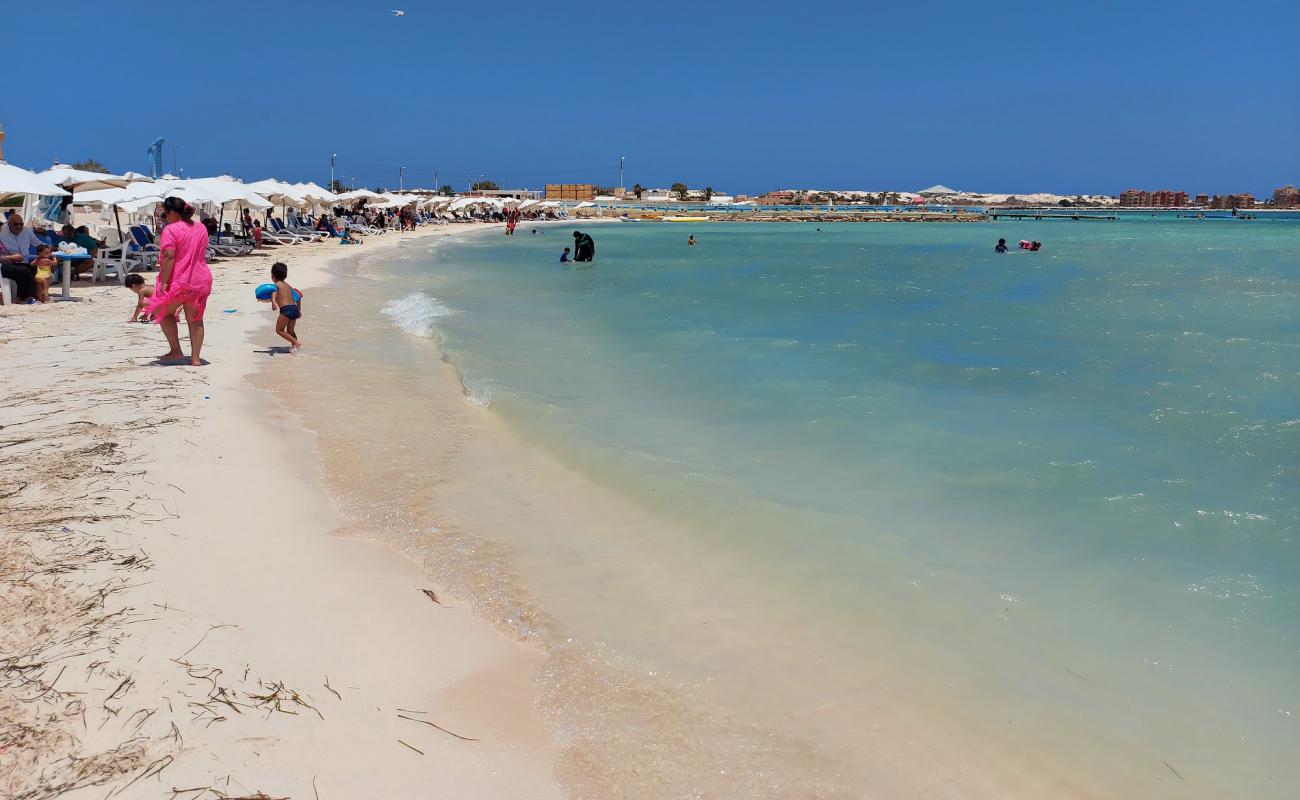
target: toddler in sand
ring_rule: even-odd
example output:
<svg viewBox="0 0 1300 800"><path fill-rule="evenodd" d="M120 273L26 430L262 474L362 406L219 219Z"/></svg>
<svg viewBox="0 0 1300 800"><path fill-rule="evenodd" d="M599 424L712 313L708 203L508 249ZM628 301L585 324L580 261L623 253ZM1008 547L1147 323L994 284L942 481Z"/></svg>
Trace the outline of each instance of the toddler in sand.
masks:
<svg viewBox="0 0 1300 800"><path fill-rule="evenodd" d="M42 303L50 303L48 290L52 277L52 271L57 265L57 260L52 254L52 249L50 245L39 245L36 256L31 262L31 266L35 273L35 280L37 287L36 300Z"/></svg>
<svg viewBox="0 0 1300 800"><path fill-rule="evenodd" d="M125 277L124 285L138 296L137 303L130 320L132 322L151 322L152 320L147 313L143 313L154 293L154 287L147 285L143 276L137 273L132 273Z"/></svg>
<svg viewBox="0 0 1300 800"><path fill-rule="evenodd" d="M301 316L301 301L302 293L287 283L287 266L280 261L272 265L271 273L276 289L271 301L273 308L278 308L280 312L276 324L276 333L290 343L292 352L300 348L300 342L296 335L296 322Z"/></svg>

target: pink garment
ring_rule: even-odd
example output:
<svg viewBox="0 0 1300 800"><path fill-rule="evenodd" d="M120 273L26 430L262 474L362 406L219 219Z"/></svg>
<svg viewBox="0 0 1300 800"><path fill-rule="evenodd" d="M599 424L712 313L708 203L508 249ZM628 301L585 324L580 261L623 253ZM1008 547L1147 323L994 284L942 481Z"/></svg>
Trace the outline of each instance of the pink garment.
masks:
<svg viewBox="0 0 1300 800"><path fill-rule="evenodd" d="M165 293L162 289L160 275L147 310L158 322L167 307L191 302L196 305L196 313L193 321L201 320L212 286L212 276L206 261L206 250L209 245L208 230L201 224L180 220L166 226L162 231L160 247L163 252L170 250L176 252L170 285Z"/></svg>

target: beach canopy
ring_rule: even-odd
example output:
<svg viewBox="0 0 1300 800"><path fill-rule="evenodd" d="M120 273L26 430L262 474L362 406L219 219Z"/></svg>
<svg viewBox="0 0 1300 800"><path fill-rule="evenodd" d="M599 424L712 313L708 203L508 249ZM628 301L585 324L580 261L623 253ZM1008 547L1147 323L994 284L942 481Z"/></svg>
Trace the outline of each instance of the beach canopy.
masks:
<svg viewBox="0 0 1300 800"><path fill-rule="evenodd" d="M76 192L127 186L133 180L129 177L78 169L67 165L57 164L39 174L56 184Z"/></svg>
<svg viewBox="0 0 1300 800"><path fill-rule="evenodd" d="M162 188L151 182L140 182L120 187L108 188L76 193L73 201L75 205L99 205L118 206L127 210L134 210L145 205L162 201Z"/></svg>
<svg viewBox="0 0 1300 800"><path fill-rule="evenodd" d="M130 210L135 210L170 197L178 197L192 204L205 204L222 205L234 203L258 209L270 208L273 204L249 186L228 177L223 177L180 180L168 180L160 179L154 182L135 182L126 186L78 193L74 197L74 204L87 205L113 205Z"/></svg>
<svg viewBox="0 0 1300 800"><path fill-rule="evenodd" d="M335 195L336 200L341 201L348 202L356 200L383 200L384 196L366 189L359 189Z"/></svg>
<svg viewBox="0 0 1300 800"><path fill-rule="evenodd" d="M575 209L587 208L596 206L596 203L589 201L582 201L575 206Z"/></svg>
<svg viewBox="0 0 1300 800"><path fill-rule="evenodd" d="M0 200L6 199L16 196L66 196L70 193L56 183L41 175L0 161Z"/></svg>
<svg viewBox="0 0 1300 800"><path fill-rule="evenodd" d="M935 185L916 193L922 196L933 196L959 194L957 190L941 185Z"/></svg>
<svg viewBox="0 0 1300 800"><path fill-rule="evenodd" d="M308 199L317 203L333 203L338 201L342 197L313 182L294 184L294 186Z"/></svg>
<svg viewBox="0 0 1300 800"><path fill-rule="evenodd" d="M159 181L158 183L166 183L188 202L210 202L220 205L234 203L260 209L270 208L273 204L248 186L228 176L180 180L168 182Z"/></svg>
<svg viewBox="0 0 1300 800"><path fill-rule="evenodd" d="M275 205L301 207L312 204L304 190L298 186L273 179L267 179L262 181L246 184L247 188L253 191Z"/></svg>

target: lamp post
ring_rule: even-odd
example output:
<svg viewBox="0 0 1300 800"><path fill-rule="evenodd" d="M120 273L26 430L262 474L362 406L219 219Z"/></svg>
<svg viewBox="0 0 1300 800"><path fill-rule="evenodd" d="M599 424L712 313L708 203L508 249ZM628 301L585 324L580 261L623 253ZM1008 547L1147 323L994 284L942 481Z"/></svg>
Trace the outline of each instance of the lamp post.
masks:
<svg viewBox="0 0 1300 800"><path fill-rule="evenodd" d="M331 175L329 189L333 193L336 181L335 179L336 153L331 155Z"/></svg>
<svg viewBox="0 0 1300 800"><path fill-rule="evenodd" d="M624 193L624 163L625 157L620 155L619 174L619 193L621 198Z"/></svg>
<svg viewBox="0 0 1300 800"><path fill-rule="evenodd" d="M399 193L403 192L404 186L404 173L405 167L400 165L399 170Z"/></svg>

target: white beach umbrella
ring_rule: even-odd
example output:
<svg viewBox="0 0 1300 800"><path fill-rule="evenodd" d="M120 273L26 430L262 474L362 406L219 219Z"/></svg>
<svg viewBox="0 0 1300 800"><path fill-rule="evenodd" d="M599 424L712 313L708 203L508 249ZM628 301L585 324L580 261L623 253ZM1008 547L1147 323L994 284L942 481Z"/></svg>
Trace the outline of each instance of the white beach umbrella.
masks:
<svg viewBox="0 0 1300 800"><path fill-rule="evenodd" d="M173 182L180 191L188 189L197 193L203 199L222 205L229 203L237 203L254 208L265 209L274 205L263 196L246 185L228 176L193 179Z"/></svg>
<svg viewBox="0 0 1300 800"><path fill-rule="evenodd" d="M132 183L130 179L123 176L77 169L69 165L57 164L39 174L57 184L74 192L87 191L99 189L122 187Z"/></svg>
<svg viewBox="0 0 1300 800"><path fill-rule="evenodd" d="M46 177L0 161L0 200L16 196L66 196L70 193Z"/></svg>
<svg viewBox="0 0 1300 800"><path fill-rule="evenodd" d="M336 195L336 200L347 202L364 199L365 200L382 200L384 196L366 189L359 189Z"/></svg>
<svg viewBox="0 0 1300 800"><path fill-rule="evenodd" d="M305 197L317 203L333 203L338 201L340 196L331 191L324 188L313 182L295 184L295 187L302 192Z"/></svg>
<svg viewBox="0 0 1300 800"><path fill-rule="evenodd" d="M81 192L74 194L74 205L109 206L114 209L114 218L120 236L122 231L118 214L119 209L133 213L160 202L164 199L165 186L149 181L131 182L124 186Z"/></svg>
<svg viewBox="0 0 1300 800"><path fill-rule="evenodd" d="M74 196L74 205L122 205L140 198L151 196L160 197L163 189L163 185L150 183L132 183L124 186L81 192L77 192Z"/></svg>
<svg viewBox="0 0 1300 800"><path fill-rule="evenodd" d="M268 179L244 185L249 189L276 205L301 207L309 204L306 194L301 188L291 184L273 179Z"/></svg>

